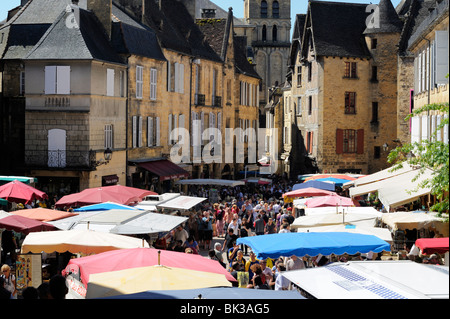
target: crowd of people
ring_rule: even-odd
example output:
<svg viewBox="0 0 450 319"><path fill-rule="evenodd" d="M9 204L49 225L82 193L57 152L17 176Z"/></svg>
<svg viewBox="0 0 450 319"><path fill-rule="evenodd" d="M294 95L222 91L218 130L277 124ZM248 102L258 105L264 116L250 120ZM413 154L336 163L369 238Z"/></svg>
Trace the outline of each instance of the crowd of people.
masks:
<svg viewBox="0 0 450 319"><path fill-rule="evenodd" d="M289 282L277 273L282 271L306 268L307 264L306 260L291 256L286 258L259 260L249 247L237 244L237 239L241 237L290 232L290 227L296 216L292 203L285 204L281 194L291 190L292 185L280 180L268 185L259 185L228 187L224 187L219 190L219 200L215 203L200 204L197 209L189 213L189 217L186 223L177 227L174 231L160 236L152 245L156 248L195 254L207 253L207 257L217 261L232 274L236 281L235 286L246 288L283 290L290 288ZM189 188L189 195L208 197L209 188L205 186Z"/></svg>

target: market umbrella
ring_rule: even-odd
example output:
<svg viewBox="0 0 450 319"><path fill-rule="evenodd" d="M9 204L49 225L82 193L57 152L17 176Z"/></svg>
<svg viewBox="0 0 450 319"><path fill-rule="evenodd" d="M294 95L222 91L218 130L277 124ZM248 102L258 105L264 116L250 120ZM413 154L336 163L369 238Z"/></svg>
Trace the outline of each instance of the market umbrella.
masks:
<svg viewBox="0 0 450 319"><path fill-rule="evenodd" d="M236 287L214 287L210 288L191 289L179 290L151 290L138 293L108 297L107 299L185 299L183 300L192 299L206 299L213 300L226 299L230 300L243 299L290 299L306 299L296 290L280 290L250 289L244 289Z"/></svg>
<svg viewBox="0 0 450 319"><path fill-rule="evenodd" d="M392 236L390 230L386 228L376 227L372 227L364 225L348 224L337 224L333 225L314 227L310 227L298 228L297 232L307 233L305 232L345 232L372 235L376 236L381 239L387 242L393 242Z"/></svg>
<svg viewBox="0 0 450 319"><path fill-rule="evenodd" d="M307 181L320 179L325 178L331 178L344 179L348 181L356 180L357 178L344 174L317 174L319 175L314 175L309 177L305 179L305 183Z"/></svg>
<svg viewBox="0 0 450 319"><path fill-rule="evenodd" d="M319 189L331 191L335 191L335 186L331 183L322 181L312 180L307 182L296 184L294 185L292 189L293 191L298 189L302 189L306 188L311 187Z"/></svg>
<svg viewBox="0 0 450 319"><path fill-rule="evenodd" d="M275 259L281 256L290 256L295 255L299 257L306 256L329 255L333 254L338 255L347 254L351 255L359 253L390 251L390 244L373 235L358 234L345 232L326 232L322 233L316 232L308 233L283 233L237 238L237 244L243 244L251 247L258 259L274 258Z"/></svg>
<svg viewBox="0 0 450 319"><path fill-rule="evenodd" d="M51 231L57 229L55 226L39 221L25 217L13 214L9 216L0 219L0 228L4 228L8 230L12 230L26 234L33 232Z"/></svg>
<svg viewBox="0 0 450 319"><path fill-rule="evenodd" d="M47 194L31 186L16 180L0 186L0 198L4 198L10 202L23 203L23 204L32 202L33 200L38 199L42 200L43 199L48 198Z"/></svg>
<svg viewBox="0 0 450 319"><path fill-rule="evenodd" d="M133 268L151 266L163 264L169 267L182 268L225 275L229 281L236 281L233 276L216 261L204 257L200 255L190 254L179 252L163 250L138 248L127 249L111 251L95 255L70 260L67 266L63 271L63 275L71 273L79 274L80 279L84 284L89 281L90 275L102 272L107 272Z"/></svg>
<svg viewBox="0 0 450 319"><path fill-rule="evenodd" d="M429 255L434 253L443 254L444 254L449 251L449 237L445 237L447 238L421 238L416 240L415 245L420 249L422 254L425 255Z"/></svg>
<svg viewBox="0 0 450 319"><path fill-rule="evenodd" d="M231 283L227 280L223 274L210 273L181 268L169 267L162 265L151 266L127 269L90 275L86 297L88 299L141 292L149 290L173 290L196 289L210 287L231 287Z"/></svg>
<svg viewBox="0 0 450 319"><path fill-rule="evenodd" d="M309 188L300 189L288 192L283 194L282 196L283 198L288 197L293 197L291 198L300 197L307 197L320 196L324 196L332 194L333 192L321 189L314 188L312 187L307 187Z"/></svg>
<svg viewBox="0 0 450 319"><path fill-rule="evenodd" d="M315 197L310 199L305 202L305 204L308 208L336 206L355 206L355 205L352 199L347 197L340 196L334 193L331 194L326 196Z"/></svg>
<svg viewBox="0 0 450 319"><path fill-rule="evenodd" d="M364 225L368 227L373 227L374 224L379 215L354 212L343 212L338 213L334 212L335 213L321 214L313 214L296 218L291 225L291 229L315 227L335 225L344 224L353 224Z"/></svg>
<svg viewBox="0 0 450 319"><path fill-rule="evenodd" d="M348 182L352 180L350 180L341 178L330 177L326 177L328 178L321 178L313 180L315 181L319 181L332 183L336 186L344 186L342 185ZM313 181L312 179L311 181Z"/></svg>
<svg viewBox="0 0 450 319"><path fill-rule="evenodd" d="M111 250L131 248L142 247L150 247L146 241L136 238L126 236L87 230L69 230L67 231L53 231L36 233L32 233L26 236L21 249L22 253L40 253L43 251L48 253L55 252L64 252L68 251L72 253L80 253L85 255L96 254Z"/></svg>
<svg viewBox="0 0 450 319"><path fill-rule="evenodd" d="M139 208L126 205L119 204L112 202L104 202L106 203L102 203L89 205L74 209L73 211L76 212L98 211L102 211L115 209L126 210L143 210Z"/></svg>
<svg viewBox="0 0 450 319"><path fill-rule="evenodd" d="M20 210L12 212L12 213L16 215L25 217L30 218L35 220L44 221L44 222L57 220L78 215L73 213L56 210L54 210L38 207L40 208L26 209Z"/></svg>
<svg viewBox="0 0 450 319"><path fill-rule="evenodd" d="M124 186L116 185L121 187L110 186L86 189L78 193L67 195L63 197L54 204L58 207L67 206L82 206L110 202L126 205L141 201L144 196L151 195L155 195L156 193L150 191Z"/></svg>

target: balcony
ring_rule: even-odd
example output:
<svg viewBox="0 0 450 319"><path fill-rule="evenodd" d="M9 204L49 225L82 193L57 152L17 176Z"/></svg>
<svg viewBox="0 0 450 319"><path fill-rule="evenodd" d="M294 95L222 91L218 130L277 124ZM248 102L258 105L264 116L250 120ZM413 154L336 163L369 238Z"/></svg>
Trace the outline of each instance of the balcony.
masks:
<svg viewBox="0 0 450 319"><path fill-rule="evenodd" d="M25 151L25 166L36 169L61 169L68 170L72 169L79 170L93 170L95 167L95 152L91 151L70 151L58 150L36 151L27 150L29 151Z"/></svg>
<svg viewBox="0 0 450 319"><path fill-rule="evenodd" d="M222 97L220 96L214 96L213 106L216 107L221 107L222 105Z"/></svg>
<svg viewBox="0 0 450 319"><path fill-rule="evenodd" d="M205 106L205 101L206 99L204 94L195 94L195 99L194 104L198 106Z"/></svg>

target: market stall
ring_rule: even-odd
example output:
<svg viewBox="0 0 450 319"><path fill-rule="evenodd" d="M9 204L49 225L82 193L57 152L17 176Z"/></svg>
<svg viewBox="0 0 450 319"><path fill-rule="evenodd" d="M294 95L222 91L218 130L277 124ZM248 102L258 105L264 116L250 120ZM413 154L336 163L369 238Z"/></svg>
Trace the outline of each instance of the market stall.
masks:
<svg viewBox="0 0 450 319"><path fill-rule="evenodd" d="M326 266L285 272L280 274L314 298L321 299L347 299L351 300L360 299L449 299L449 274L448 267L422 264L410 261L351 261L346 263L334 263Z"/></svg>
<svg viewBox="0 0 450 319"><path fill-rule="evenodd" d="M211 287L231 287L231 283L225 278L225 275L220 274L193 270L189 269L170 267L163 265L155 265L153 266L141 267L109 272L93 274L89 277L88 288L86 294L86 299L100 298L142 292L150 289L163 291L177 289L175 290L195 289Z"/></svg>
<svg viewBox="0 0 450 319"><path fill-rule="evenodd" d="M282 256L288 257L294 255L301 257L303 256L332 255L330 254L338 255L347 254L351 255L359 253L390 251L390 244L373 235L368 235L344 232L326 232L322 233L316 232L308 233L282 233L239 238L237 240L237 244L243 244L251 247L258 259L275 258Z"/></svg>
<svg viewBox="0 0 450 319"><path fill-rule="evenodd" d="M162 264L168 267L181 268L223 275L231 282L236 281L227 270L222 267L218 262L199 255L163 250L137 248L135 249L128 249L111 251L91 256L74 259L71 259L62 274L66 276L71 275L67 279L70 284L72 297L77 298L84 298L86 293L86 284L88 283L92 274L142 267L151 266Z"/></svg>

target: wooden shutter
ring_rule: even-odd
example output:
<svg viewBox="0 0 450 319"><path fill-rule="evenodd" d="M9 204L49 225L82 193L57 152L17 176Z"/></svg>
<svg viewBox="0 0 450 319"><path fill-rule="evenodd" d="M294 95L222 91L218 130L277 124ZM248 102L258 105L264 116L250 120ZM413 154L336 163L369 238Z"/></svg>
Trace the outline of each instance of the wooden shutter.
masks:
<svg viewBox="0 0 450 319"><path fill-rule="evenodd" d="M158 116L156 119L156 143L155 141L156 146L160 146L160 119Z"/></svg>
<svg viewBox="0 0 450 319"><path fill-rule="evenodd" d="M106 95L109 96L114 96L114 81L115 73L114 69L107 69L107 90Z"/></svg>
<svg viewBox="0 0 450 319"><path fill-rule="evenodd" d="M142 134L143 136L143 117L141 116L139 116L138 128L138 147L142 147L143 143Z"/></svg>
<svg viewBox="0 0 450 319"><path fill-rule="evenodd" d="M46 66L45 69L45 94L56 94L56 66Z"/></svg>
<svg viewBox="0 0 450 319"><path fill-rule="evenodd" d="M168 117L168 144L170 145L172 141L170 135L172 131L172 114L169 114Z"/></svg>
<svg viewBox="0 0 450 319"><path fill-rule="evenodd" d="M154 128L153 119L152 117L148 117L147 120L147 143L148 147L150 147L154 145Z"/></svg>
<svg viewBox="0 0 450 319"><path fill-rule="evenodd" d="M357 154L364 154L364 131L363 129L359 129L358 131L357 129Z"/></svg>
<svg viewBox="0 0 450 319"><path fill-rule="evenodd" d="M337 129L336 132L336 154L343 154L343 130L341 129Z"/></svg>
<svg viewBox="0 0 450 319"><path fill-rule="evenodd" d="M152 100L156 100L157 96L157 69L153 69L152 67L151 71L150 88L150 99Z"/></svg>
<svg viewBox="0 0 450 319"><path fill-rule="evenodd" d="M449 82L446 76L449 72L449 66L448 59L449 55L448 40L448 31L435 31L435 45L436 43L435 52L436 56L435 60L436 66L436 84L445 84Z"/></svg>
<svg viewBox="0 0 450 319"><path fill-rule="evenodd" d="M57 69L57 81L56 94L70 94L70 66L58 66Z"/></svg>
<svg viewBox="0 0 450 319"><path fill-rule="evenodd" d="M132 146L134 149L137 145L137 116L133 116L132 119Z"/></svg>

